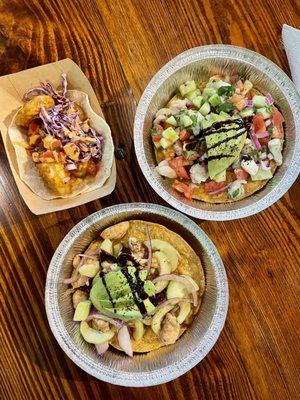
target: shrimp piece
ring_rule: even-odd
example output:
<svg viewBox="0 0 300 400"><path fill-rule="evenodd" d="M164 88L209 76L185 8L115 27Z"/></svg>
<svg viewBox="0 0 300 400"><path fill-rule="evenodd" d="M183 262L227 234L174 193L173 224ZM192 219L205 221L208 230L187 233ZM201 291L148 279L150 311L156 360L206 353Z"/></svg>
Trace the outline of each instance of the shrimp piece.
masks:
<svg viewBox="0 0 300 400"><path fill-rule="evenodd" d="M118 240L122 238L127 232L129 228L129 222L127 221L125 221L109 227L104 230L101 234L100 236L105 239L116 240Z"/></svg>
<svg viewBox="0 0 300 400"><path fill-rule="evenodd" d="M179 336L180 332L180 325L178 322L176 317L170 313L167 313L163 323L162 328L159 334L160 339L166 344L166 345L175 343Z"/></svg>
<svg viewBox="0 0 300 400"><path fill-rule="evenodd" d="M76 309L76 308L79 303L88 299L88 295L87 293L83 291L78 289L73 293L72 300L74 309Z"/></svg>

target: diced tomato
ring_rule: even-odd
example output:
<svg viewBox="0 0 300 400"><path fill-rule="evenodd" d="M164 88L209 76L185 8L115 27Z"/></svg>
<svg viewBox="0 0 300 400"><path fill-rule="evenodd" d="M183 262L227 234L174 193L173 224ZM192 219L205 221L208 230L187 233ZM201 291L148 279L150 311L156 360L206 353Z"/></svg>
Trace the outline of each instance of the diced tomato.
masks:
<svg viewBox="0 0 300 400"><path fill-rule="evenodd" d="M210 182L205 182L204 187L205 185L205 191L208 193L217 191L227 186L227 184L226 182L222 182L208 181Z"/></svg>
<svg viewBox="0 0 300 400"><path fill-rule="evenodd" d="M236 108L240 111L244 109L246 106L246 101L243 99L239 101L240 102L235 103Z"/></svg>
<svg viewBox="0 0 300 400"><path fill-rule="evenodd" d="M62 145L62 144L60 140L58 139L56 139L54 138L51 143L51 149L56 149L63 146Z"/></svg>
<svg viewBox="0 0 300 400"><path fill-rule="evenodd" d="M67 157L65 152L61 151L60 153L59 151L59 158L62 163L65 163L66 159L66 157Z"/></svg>
<svg viewBox="0 0 300 400"><path fill-rule="evenodd" d="M192 199L192 197L193 189L188 185L181 182L177 180L174 180L172 187L178 191L184 194L184 196L188 199Z"/></svg>
<svg viewBox="0 0 300 400"><path fill-rule="evenodd" d="M164 130L170 127L174 127L174 126L164 121L161 123L161 124Z"/></svg>
<svg viewBox="0 0 300 400"><path fill-rule="evenodd" d="M269 141L270 141L271 138L269 137L271 136L263 138L258 139L260 144L263 146L267 146Z"/></svg>
<svg viewBox="0 0 300 400"><path fill-rule="evenodd" d="M39 125L36 121L32 121L29 125L28 130L28 135L34 135L38 133Z"/></svg>
<svg viewBox="0 0 300 400"><path fill-rule="evenodd" d="M266 131L266 127L264 119L262 114L259 113L254 116L253 121L254 129L255 133L265 132Z"/></svg>
<svg viewBox="0 0 300 400"><path fill-rule="evenodd" d="M240 90L241 93L244 89L244 85L242 81L240 80L236 82L235 87Z"/></svg>
<svg viewBox="0 0 300 400"><path fill-rule="evenodd" d="M253 96L253 94L251 90L246 94L246 96L248 100L252 100Z"/></svg>
<svg viewBox="0 0 300 400"><path fill-rule="evenodd" d="M94 162L90 160L88 163L87 169L87 173L90 175L95 176L97 173L99 169L99 164L97 164Z"/></svg>
<svg viewBox="0 0 300 400"><path fill-rule="evenodd" d="M164 130L164 129L161 125L157 124L158 125L155 125L156 132L159 134L161 134Z"/></svg>
<svg viewBox="0 0 300 400"><path fill-rule="evenodd" d="M170 147L164 151L164 155L166 160L168 161L173 159L175 156L175 151L173 147Z"/></svg>
<svg viewBox="0 0 300 400"><path fill-rule="evenodd" d="M46 150L43 154L42 152L42 156L46 158L51 157L53 158L53 152L50 150Z"/></svg>
<svg viewBox="0 0 300 400"><path fill-rule="evenodd" d="M234 170L234 172L236 176L237 180L243 180L247 181L250 176L248 172L247 173L244 169L240 168L238 168Z"/></svg>
<svg viewBox="0 0 300 400"><path fill-rule="evenodd" d="M179 135L180 140L183 141L188 140L190 136L190 133L185 129L181 131Z"/></svg>
<svg viewBox="0 0 300 400"><path fill-rule="evenodd" d="M160 141L161 139L161 135L157 134L153 135L152 136L152 141L155 143Z"/></svg>
<svg viewBox="0 0 300 400"><path fill-rule="evenodd" d="M242 101L243 100L243 96L239 94L233 94L229 99L230 102L234 104L236 104Z"/></svg>
<svg viewBox="0 0 300 400"><path fill-rule="evenodd" d="M272 117L274 125L279 125L283 123L284 121L283 115L281 113L276 107L274 107L274 111Z"/></svg>
<svg viewBox="0 0 300 400"><path fill-rule="evenodd" d="M189 179L189 176L187 172L184 167L185 166L189 165L189 161L188 161L181 156L177 157L173 158L175 159L169 160L168 160L170 167L176 172L177 176L183 179Z"/></svg>

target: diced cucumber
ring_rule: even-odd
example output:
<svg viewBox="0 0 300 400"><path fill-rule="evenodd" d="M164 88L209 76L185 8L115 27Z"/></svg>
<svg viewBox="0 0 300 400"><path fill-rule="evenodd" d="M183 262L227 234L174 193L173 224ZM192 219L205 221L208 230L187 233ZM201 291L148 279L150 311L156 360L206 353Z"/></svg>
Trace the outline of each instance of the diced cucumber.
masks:
<svg viewBox="0 0 300 400"><path fill-rule="evenodd" d="M261 108L266 107L268 106L266 102L266 97L261 95L257 95L253 96L253 104L255 108Z"/></svg>
<svg viewBox="0 0 300 400"><path fill-rule="evenodd" d="M199 111L203 116L207 116L205 115L209 114L211 107L210 109L210 104L207 102L205 102L201 107L199 110Z"/></svg>
<svg viewBox="0 0 300 400"><path fill-rule="evenodd" d="M160 275L170 274L171 272L171 265L165 253L161 251L158 251L154 253L154 255L158 262L160 269ZM168 281L157 281L155 285L156 293L158 293L165 289L168 285Z"/></svg>
<svg viewBox="0 0 300 400"><path fill-rule="evenodd" d="M174 116L173 115L171 116L170 117L166 119L166 123L167 123L176 127L177 126L177 122Z"/></svg>
<svg viewBox="0 0 300 400"><path fill-rule="evenodd" d="M110 239L106 239L101 243L100 248L100 249L105 251L110 254L113 254L113 244Z"/></svg>
<svg viewBox="0 0 300 400"><path fill-rule="evenodd" d="M182 115L180 118L180 126L184 128L188 127L192 125L193 125L193 120L187 115Z"/></svg>
<svg viewBox="0 0 300 400"><path fill-rule="evenodd" d="M223 121L230 119L231 117L229 114L223 111L221 111L219 115L223 118Z"/></svg>
<svg viewBox="0 0 300 400"><path fill-rule="evenodd" d="M110 330L106 332L101 332L91 328L86 321L82 321L80 325L80 332L86 342L93 344L101 344L106 342L112 339L115 334L115 332L111 330Z"/></svg>
<svg viewBox="0 0 300 400"><path fill-rule="evenodd" d="M144 334L144 325L142 321L138 320L134 321L133 338L133 339L137 341L141 340Z"/></svg>
<svg viewBox="0 0 300 400"><path fill-rule="evenodd" d="M206 118L213 123L215 122L219 122L223 121L223 117L218 114L214 113L210 113Z"/></svg>
<svg viewBox="0 0 300 400"><path fill-rule="evenodd" d="M211 122L205 119L201 121L201 127L202 129L206 129L210 127L212 124Z"/></svg>
<svg viewBox="0 0 300 400"><path fill-rule="evenodd" d="M157 311L153 317L152 321L151 326L152 329L155 334L158 334L161 328L161 324L164 317L167 313L173 309L175 304L174 305L170 304L168 304Z"/></svg>
<svg viewBox="0 0 300 400"><path fill-rule="evenodd" d="M161 138L160 142L159 143L159 147L163 147L163 149L166 149L171 146L170 142L166 139L165 138Z"/></svg>
<svg viewBox="0 0 300 400"><path fill-rule="evenodd" d="M179 136L172 127L170 127L163 131L162 136L163 136L160 141L160 145L165 149L172 145L178 140Z"/></svg>
<svg viewBox="0 0 300 400"><path fill-rule="evenodd" d="M271 117L271 113L268 112L267 108L263 107L258 109L257 108L257 113L263 114L262 115L264 119L267 119Z"/></svg>
<svg viewBox="0 0 300 400"><path fill-rule="evenodd" d="M202 95L201 94L200 90L199 89L195 89L197 90L194 90L190 92L185 95L186 98L191 101L198 96Z"/></svg>
<svg viewBox="0 0 300 400"><path fill-rule="evenodd" d="M154 141L152 140L153 143L156 149L160 149L161 147L161 145L160 140L156 141ZM151 135L154 136L159 136L157 135Z"/></svg>
<svg viewBox="0 0 300 400"><path fill-rule="evenodd" d="M222 182L226 181L226 170L223 171L216 175L214 179L212 179L216 182Z"/></svg>
<svg viewBox="0 0 300 400"><path fill-rule="evenodd" d="M86 300L79 303L78 304L76 307L75 312L73 317L73 321L85 321L87 318L89 314L91 306L91 302L90 300Z"/></svg>
<svg viewBox="0 0 300 400"><path fill-rule="evenodd" d="M205 88L204 89L202 95L205 100L206 100L211 97L218 92L213 88L209 88L207 87Z"/></svg>
<svg viewBox="0 0 300 400"><path fill-rule="evenodd" d="M190 81L187 81L181 85L180 84L179 90L181 94L183 97L188 93L192 91L196 90L196 84L194 80Z"/></svg>
<svg viewBox="0 0 300 400"><path fill-rule="evenodd" d="M189 314L191 310L191 304L189 303L183 303L181 304L180 305L180 309L179 313L177 317L177 322L180 324L182 324L185 320Z"/></svg>
<svg viewBox="0 0 300 400"><path fill-rule="evenodd" d="M273 175L271 169L264 169L260 168L256 174L251 176L251 179L254 181L264 180L267 179L271 179Z"/></svg>
<svg viewBox="0 0 300 400"><path fill-rule="evenodd" d="M185 286L185 285L180 282L174 281L170 281L170 282L168 285L166 295L167 299L178 298L183 298L187 296L188 294L188 292Z"/></svg>
<svg viewBox="0 0 300 400"><path fill-rule="evenodd" d="M219 96L217 95L219 94L215 94L209 98L209 103L214 107L215 107L221 103L221 100Z"/></svg>
<svg viewBox="0 0 300 400"><path fill-rule="evenodd" d="M100 270L100 266L99 261L95 261L95 262L87 264L82 265L78 270L80 274L91 278L95 277L96 275Z"/></svg>
<svg viewBox="0 0 300 400"><path fill-rule="evenodd" d="M196 96L192 101L194 105L198 108L200 108L202 104L203 100L203 97L201 96Z"/></svg>
<svg viewBox="0 0 300 400"><path fill-rule="evenodd" d="M248 108L245 108L239 112L239 115L243 118L244 118L254 115L254 109L250 107L246 107Z"/></svg>

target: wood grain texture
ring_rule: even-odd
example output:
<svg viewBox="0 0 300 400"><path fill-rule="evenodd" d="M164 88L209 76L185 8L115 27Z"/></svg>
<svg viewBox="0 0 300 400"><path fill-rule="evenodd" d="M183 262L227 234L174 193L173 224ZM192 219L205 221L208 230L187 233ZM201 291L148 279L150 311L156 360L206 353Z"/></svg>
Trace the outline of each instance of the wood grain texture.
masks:
<svg viewBox="0 0 300 400"><path fill-rule="evenodd" d="M298 217L288 195L260 214L240 221L219 222L197 221L215 243L223 259L228 273L230 296L228 319L218 342L203 362L179 379L167 384L145 389L123 388L98 381L77 368L62 352L51 333L46 318L44 306L44 289L47 267L56 248L66 233L78 222L89 214L106 206L123 202L142 201L165 204L152 190L140 173L134 153L132 137L133 121L137 102L148 81L163 64L179 53L193 46L215 43L229 43L247 47L263 54L288 72L288 65L280 37L281 25L285 23L300 28L300 3L292 0L230 0L192 1L92 0L1 0L0 5L0 75L69 57L77 63L91 81L112 130L115 144L125 144L127 155L125 161L117 161L118 176L116 189L110 196L70 210L39 216L31 214L20 197L12 177L2 142L0 146L0 299L1 303L0 324L0 399L137 399L153 400L168 399L270 399L291 400L299 398L300 384L299 268L300 264L299 243L300 230Z"/></svg>

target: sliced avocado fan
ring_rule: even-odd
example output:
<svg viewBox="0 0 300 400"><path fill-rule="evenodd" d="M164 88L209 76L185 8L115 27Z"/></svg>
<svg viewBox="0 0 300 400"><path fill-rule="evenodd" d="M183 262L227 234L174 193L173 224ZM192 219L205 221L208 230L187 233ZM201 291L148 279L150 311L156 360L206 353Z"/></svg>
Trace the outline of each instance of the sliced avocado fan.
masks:
<svg viewBox="0 0 300 400"><path fill-rule="evenodd" d="M140 270L138 274L135 267L124 267L119 270L110 272L106 274L102 277L98 277L93 280L93 285L90 292L90 299L94 307L105 315L127 321L141 318L149 312L149 307L155 308L149 298L155 294L155 286L151 281L145 280L145 275Z"/></svg>
<svg viewBox="0 0 300 400"><path fill-rule="evenodd" d="M238 157L244 145L247 136L247 132L243 121L241 118L223 113L223 115L213 114L210 117L209 124L206 123L205 129L203 133L205 136L208 158L208 170L210 178L213 179L219 174L226 170Z"/></svg>

